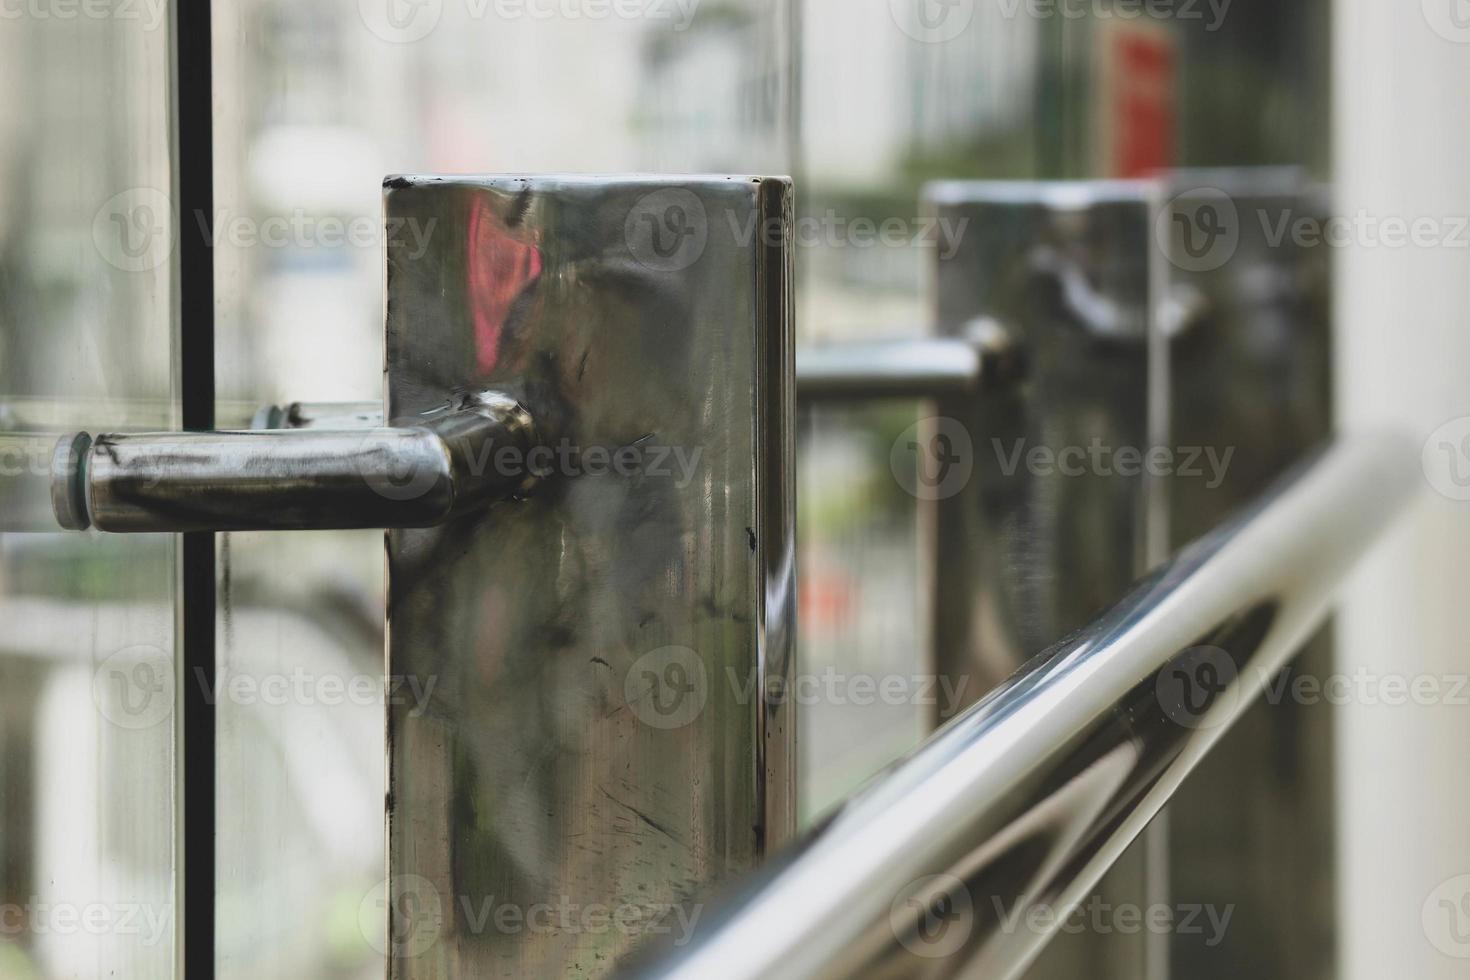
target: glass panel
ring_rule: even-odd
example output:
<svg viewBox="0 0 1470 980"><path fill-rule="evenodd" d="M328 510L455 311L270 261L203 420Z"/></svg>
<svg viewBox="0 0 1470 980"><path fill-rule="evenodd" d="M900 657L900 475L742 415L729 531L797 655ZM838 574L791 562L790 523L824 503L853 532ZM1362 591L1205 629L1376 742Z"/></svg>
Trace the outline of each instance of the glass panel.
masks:
<svg viewBox="0 0 1470 980"><path fill-rule="evenodd" d="M926 574L916 531L916 506L890 468L893 446L920 416L918 402L903 401L863 408L827 407L801 412L797 460L799 569L798 669L809 679L798 704L799 808L803 825L855 791L881 768L913 748L926 733L940 704L918 704L939 693L917 675L928 670L924 646L928 615L919 598Z"/></svg>
<svg viewBox="0 0 1470 980"><path fill-rule="evenodd" d="M215 3L218 353L221 416L238 415L241 404L381 398L383 304L380 181L389 173L570 171L789 172L793 120L788 0L649 0L640 4L370 0L326 6L281 0ZM221 540L220 653L226 688L219 705L219 969L223 979L278 975L381 977L383 968L379 881L383 878L384 713L381 698L330 694L383 674L382 536L374 532L230 536ZM267 702L266 685L285 686L283 703Z"/></svg>
<svg viewBox="0 0 1470 980"><path fill-rule="evenodd" d="M146 3L99 18L48 4L9 8L0 30L0 297L0 454L0 975L9 978L165 978L174 975L175 545L170 535L123 537L49 531L48 451L63 430L168 429L178 422L171 377L175 282L169 82L171 63L168 11L162 3Z"/></svg>
<svg viewBox="0 0 1470 980"><path fill-rule="evenodd" d="M1030 177L1042 170L1051 115L1036 112L1045 91L1044 22L1030 16L1005 16L1003 4L852 3L848 0L806 0L802 38L802 165L798 187L802 239L798 323L804 343L820 343L931 332L927 283L937 253L954 247L957 230L929 225L920 209L921 188L931 178ZM912 475L893 471L895 447L932 408L912 401L859 408L825 408L805 415L799 465L800 617L801 670L822 682L823 696L801 702L802 816L810 821L918 743L946 708L976 693L948 690L917 675L933 672L929 647L930 544L922 537ZM921 21L926 5L940 17Z"/></svg>

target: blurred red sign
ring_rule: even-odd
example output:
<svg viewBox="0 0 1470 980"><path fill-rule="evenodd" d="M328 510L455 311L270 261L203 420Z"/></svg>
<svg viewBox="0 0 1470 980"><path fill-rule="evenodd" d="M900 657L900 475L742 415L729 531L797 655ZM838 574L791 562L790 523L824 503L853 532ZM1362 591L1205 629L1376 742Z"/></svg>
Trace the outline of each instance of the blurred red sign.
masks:
<svg viewBox="0 0 1470 980"><path fill-rule="evenodd" d="M1098 44L1099 141L1101 173L1120 178L1141 177L1174 164L1178 49L1176 35L1164 25L1140 21L1102 23L1097 34Z"/></svg>

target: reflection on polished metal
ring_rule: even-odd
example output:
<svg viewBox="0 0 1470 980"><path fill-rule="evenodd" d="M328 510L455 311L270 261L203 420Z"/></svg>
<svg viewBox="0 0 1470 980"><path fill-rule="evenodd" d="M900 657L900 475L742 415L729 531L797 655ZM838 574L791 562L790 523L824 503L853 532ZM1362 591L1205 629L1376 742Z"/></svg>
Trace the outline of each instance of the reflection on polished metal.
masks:
<svg viewBox="0 0 1470 980"><path fill-rule="evenodd" d="M1014 384L988 387L977 397L939 398L933 412L967 437L974 464L970 479L929 503L932 647L936 673L969 699L952 707L955 714L1008 678L1031 657L1109 608L1166 553L1158 533L1161 496L1142 466L1126 469L1091 465L1090 447L1131 448L1142 457L1152 443L1150 393L1160 376L1149 354L1157 252L1152 247L1153 184L1103 182L958 182L932 185L925 190L926 209L969 230L950 255L935 257L935 332L946 337L965 337L979 318L1003 323L1027 370ZM1063 936L1034 968L1028 980L1146 977L1163 941L1147 932L1089 930ZM1145 841L1116 864L1096 894L1103 903L1146 907L1162 899Z"/></svg>
<svg viewBox="0 0 1470 980"><path fill-rule="evenodd" d="M1191 297L1194 308L1206 311L1186 329L1167 331L1169 443L1176 446L1213 446L1233 454L1218 486L1183 478L1169 482L1168 538L1175 547L1201 534L1267 486L1332 431L1330 250L1272 237L1279 222L1327 215L1325 195L1296 170L1284 169L1175 172L1170 175L1162 217L1175 232L1207 225L1214 213L1223 232L1220 254L1192 262L1184 240L1168 240L1170 295ZM1334 712L1288 699L1251 710L1169 805L1169 888L1173 902L1235 909L1229 931L1214 942L1178 931L1169 936L1172 975L1193 980L1223 980L1249 975L1255 980L1324 980L1337 974L1336 800ZM1290 669L1300 675L1327 677L1335 674L1330 624L1307 644Z"/></svg>
<svg viewBox="0 0 1470 980"><path fill-rule="evenodd" d="M966 337L977 319L1004 323L1010 340L1028 366L1018 384L986 388L982 398L941 398L935 412L960 422L977 456L971 480L934 503L937 556L933 613L936 666L942 675L966 679L973 703L1033 655L1117 601L1161 551L1148 535L1159 502L1142 468L1128 474L1036 465L1030 455L1039 449L1055 458L1070 447L1148 447L1149 437L1151 273L1152 189L1148 183L1100 182L964 182L935 184L925 189L926 207L971 229L950 256L935 259L935 329L946 338Z"/></svg>
<svg viewBox="0 0 1470 980"><path fill-rule="evenodd" d="M116 532L221 531L415 527L439 524L527 490L535 477L522 462L512 467L498 465L499 454L510 447L523 462L541 440L526 409L517 400L495 392L452 396L400 426L352 431L266 431L76 435L62 437L56 448L53 499L57 521L62 527Z"/></svg>
<svg viewBox="0 0 1470 980"><path fill-rule="evenodd" d="M800 401L858 401L889 398L926 398L973 395L984 385L993 384L1014 374L1013 349L1002 326L989 321L978 321L964 338L914 338L834 344L796 351L797 394Z"/></svg>
<svg viewBox="0 0 1470 980"><path fill-rule="evenodd" d="M0 401L0 533L60 531L52 496L68 484L64 479L59 486L52 476L58 437L101 419L120 430L149 431L166 425L177 409L176 401L163 398L80 398L11 397ZM252 409L241 403L220 402L218 416L232 427L250 425ZM74 468L60 471L74 473Z"/></svg>
<svg viewBox="0 0 1470 980"><path fill-rule="evenodd" d="M389 893L386 897L391 977L599 976L666 927L654 920L699 915L692 901L709 883L751 869L794 831L791 700L763 695L791 678L794 554L789 181L768 178L568 177L390 179L385 194L388 221L434 230L424 251L388 245L387 358L390 416L414 416L465 386L501 388L560 421L566 469L514 508L428 530L389 533L389 674L433 686L426 708L406 699L389 707ZM520 927L506 927L505 910L524 912Z"/></svg>
<svg viewBox="0 0 1470 980"><path fill-rule="evenodd" d="M1325 617L1335 586L1409 499L1417 483L1414 449L1396 439L1366 438L1346 442L1317 458L1235 518L1185 550L1094 624L1049 650L825 821L817 831L744 886L723 911L711 911L693 942L639 974L652 977L706 979L982 976L999 980L1019 976L1097 881Z"/></svg>

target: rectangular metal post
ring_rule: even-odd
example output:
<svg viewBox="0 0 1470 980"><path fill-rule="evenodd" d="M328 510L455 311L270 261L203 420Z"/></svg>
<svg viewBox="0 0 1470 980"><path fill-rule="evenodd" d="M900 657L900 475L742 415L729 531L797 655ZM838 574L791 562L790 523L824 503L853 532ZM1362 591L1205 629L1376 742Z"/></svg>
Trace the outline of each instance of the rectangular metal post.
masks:
<svg viewBox="0 0 1470 980"><path fill-rule="evenodd" d="M1178 476L1169 482L1168 541L1175 548L1210 529L1258 494L1332 434L1330 264L1327 245L1294 235L1292 228L1320 228L1327 212L1325 195L1295 170L1186 171L1173 176L1159 218L1158 243L1168 258L1170 324L1160 335L1172 382L1166 410L1172 444L1209 450L1229 463L1213 480ZM1336 976L1334 719L1331 705L1269 695L1246 714L1170 805L1169 880L1174 902L1212 909L1218 921L1229 911L1229 926L1222 935L1180 930L1170 938L1172 976L1194 980L1223 980L1247 975L1265 980L1327 980ZM1334 666L1330 623L1287 670L1325 683ZM1269 690L1289 691L1278 679Z"/></svg>
<svg viewBox="0 0 1470 980"><path fill-rule="evenodd" d="M937 333L950 338L997 326L1008 334L1023 365L1021 380L966 399L940 399L914 462L932 505L934 565L933 646L938 674L964 686L971 704L1029 660L1121 599L1158 554L1157 486L1143 462L1151 444L1150 403L1158 368L1149 360L1157 268L1151 236L1155 192L1148 183L947 183L929 188L926 201L950 227L965 228L957 250L936 268ZM1029 977L1145 978L1162 953L1147 934L1088 928L1057 937ZM1126 853L1095 892L1098 902L1147 908L1156 889L1146 836ZM971 896L985 915L1015 916L1023 929L1029 915L1047 913L1048 882L1036 881L1020 895Z"/></svg>
<svg viewBox="0 0 1470 980"><path fill-rule="evenodd" d="M1291 229L1324 213L1323 202L1290 170L1185 173L1151 183L945 184L931 189L930 200L952 227L968 221L960 250L937 270L938 331L960 337L981 322L1007 330L1026 366L1024 382L970 399L942 400L917 463L941 477L933 495L935 668L981 697L1032 655L1080 625L1171 551L1219 523L1331 434L1327 250L1294 240ZM1158 977L1331 977L1334 935L1332 720L1327 707L1278 700L1255 707L1097 891L1099 907L1164 905L1231 917L1224 936L1177 929L1166 936L1087 928L1050 946L1032 976ZM1325 680L1332 665L1329 630L1299 657L1296 669Z"/></svg>
<svg viewBox="0 0 1470 980"><path fill-rule="evenodd" d="M529 407L551 452L528 460L491 455L483 465L523 468L536 484L525 498L435 529L389 533L389 685L417 685L427 701L405 698L389 707L389 879L384 892L392 977L599 976L641 945L677 941L702 911L695 898L717 879L750 869L794 830L794 727L783 689L792 672L794 546L789 182L782 178L395 178L387 181L387 378L390 421L413 418L484 386L511 391Z"/></svg>

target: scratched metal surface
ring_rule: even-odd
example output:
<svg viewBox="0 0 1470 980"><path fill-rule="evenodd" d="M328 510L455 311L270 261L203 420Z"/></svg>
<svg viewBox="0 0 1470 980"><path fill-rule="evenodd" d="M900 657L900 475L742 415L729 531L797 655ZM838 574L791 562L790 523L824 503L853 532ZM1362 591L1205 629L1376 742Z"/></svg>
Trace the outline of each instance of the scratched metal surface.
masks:
<svg viewBox="0 0 1470 980"><path fill-rule="evenodd" d="M390 418L403 419L437 408L454 390L493 385L517 394L565 452L533 496L442 528L389 534L389 672L436 685L426 711L407 704L389 707L389 937L394 978L597 976L637 946L667 939L700 909L692 903L704 884L750 868L793 828L791 721L779 700L765 708L753 684L790 672L792 606L791 413L787 228L790 183L769 178L390 178L385 195L388 218L434 223L426 252L388 245L387 376ZM638 465L595 476L593 451L637 447Z"/></svg>

